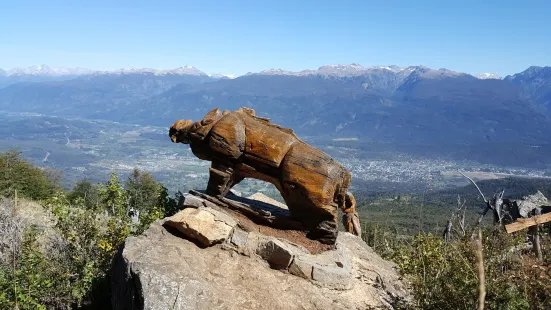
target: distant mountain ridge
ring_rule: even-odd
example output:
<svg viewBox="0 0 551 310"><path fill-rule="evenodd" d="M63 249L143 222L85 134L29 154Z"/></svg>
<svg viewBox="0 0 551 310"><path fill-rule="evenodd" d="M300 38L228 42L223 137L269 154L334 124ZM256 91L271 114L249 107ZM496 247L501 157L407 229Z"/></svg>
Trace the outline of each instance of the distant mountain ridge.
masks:
<svg viewBox="0 0 551 310"><path fill-rule="evenodd" d="M192 67L184 67L178 70L130 69L79 75L75 77L37 82L14 83L0 90L0 110L18 112L31 112L75 117L104 119L121 122L167 126L177 119L200 119L210 110L216 107L232 110L245 106L256 109L259 115L271 118L274 122L294 129L298 134L313 137L355 137L362 141L373 141L393 143L499 143L503 142L536 144L551 143L551 109L551 67L530 67L525 71L503 79L491 78L481 79L468 74L445 69L433 69L423 66L403 67L391 66L363 67L356 64L323 66L315 70L293 72L281 70L267 70L230 79L210 76Z"/></svg>
<svg viewBox="0 0 551 310"><path fill-rule="evenodd" d="M523 89L526 96L542 103L546 108L551 109L551 67L530 66L527 70L504 78L507 81L520 86Z"/></svg>
<svg viewBox="0 0 551 310"><path fill-rule="evenodd" d="M24 68L15 68L6 70L0 68L0 76L23 76L27 75L34 76L68 76L91 75L124 74L134 74L151 73L157 75L166 75L170 74L179 75L189 75L208 76L216 78L228 77L233 78L237 76L217 73L209 75L193 66L185 66L172 69L136 68L125 68L110 70L95 70L77 67L75 68L67 68L65 67L53 68L45 64L39 66L35 65ZM408 74L417 69L427 67L419 66L401 67L393 65L364 67L355 63L350 64L340 64L324 65L315 70L308 69L296 72L279 69L271 69L265 70L255 73L248 73L245 75L280 75L301 76L314 75L337 76L341 77L363 75L376 70L387 70L395 73L404 71ZM481 79L494 78L501 78L494 73L481 73L473 76ZM447 69L440 69L440 71L456 72Z"/></svg>
<svg viewBox="0 0 551 310"><path fill-rule="evenodd" d="M173 69L165 70L146 68L124 68L112 70L94 70L82 68L67 68L63 67L57 68L52 68L45 64L38 66L34 65L26 68L17 68L6 70L0 68L0 75L9 76L22 76L26 75L41 76L62 76L97 75L120 74L132 74L151 73L157 75L165 75L169 74L180 75L189 75L208 76L207 74L192 66L184 66Z"/></svg>
<svg viewBox="0 0 551 310"><path fill-rule="evenodd" d="M89 69L81 68L66 68L62 67L58 68L52 68L44 64L39 66L34 65L29 67L23 68L17 68L6 70L0 69L0 75L9 76L22 76L26 75L41 76L62 76L66 75L73 76L91 74L95 71Z"/></svg>
<svg viewBox="0 0 551 310"><path fill-rule="evenodd" d="M100 76L120 76L145 75L183 77L197 77L196 81L203 82L227 78L227 76L220 75L210 76L198 69L192 66L185 66L173 69L161 70L163 69L141 68L125 68L113 70L95 70L80 68L53 68L45 64L38 66L32 66L25 68L17 68L6 70L0 69L0 88L19 83L26 82L41 82L66 81L81 77L88 78ZM188 82L190 79L181 82Z"/></svg>

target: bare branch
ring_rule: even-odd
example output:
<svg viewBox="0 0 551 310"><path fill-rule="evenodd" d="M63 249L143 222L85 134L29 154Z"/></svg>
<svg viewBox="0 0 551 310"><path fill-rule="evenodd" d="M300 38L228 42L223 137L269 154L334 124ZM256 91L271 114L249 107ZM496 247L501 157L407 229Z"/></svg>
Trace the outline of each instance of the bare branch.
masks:
<svg viewBox="0 0 551 310"><path fill-rule="evenodd" d="M482 192L476 183L469 177L464 174L465 173L460 172L463 176L467 178L477 189L482 197L484 201L484 202L488 204L488 200L487 200Z"/></svg>
<svg viewBox="0 0 551 310"><path fill-rule="evenodd" d="M463 207L463 213L461 218L459 222L459 225L461 229L462 236L464 237L466 233L465 224L465 219L466 209L466 205L465 207L466 200L464 200L461 206L462 209Z"/></svg>

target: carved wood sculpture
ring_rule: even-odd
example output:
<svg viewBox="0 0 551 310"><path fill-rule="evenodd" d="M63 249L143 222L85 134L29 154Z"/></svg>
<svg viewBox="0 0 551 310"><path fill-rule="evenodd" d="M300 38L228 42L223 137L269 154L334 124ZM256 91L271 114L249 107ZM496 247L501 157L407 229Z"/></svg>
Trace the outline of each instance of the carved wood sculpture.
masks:
<svg viewBox="0 0 551 310"><path fill-rule="evenodd" d="M270 123L268 119L257 117L254 110L243 107L233 112L226 111L222 112L217 108L211 111L201 121L178 120L170 127L169 135L173 143L189 144L194 155L201 159L212 161L207 189L207 193L212 196L225 196L230 189L245 178L254 178L274 184L282 195L293 217L299 220L309 230L309 237L330 244L336 243L338 208L342 209L344 226L347 231L361 236L360 224L354 197L348 190L351 180L350 172L325 153L303 142L289 129Z"/></svg>

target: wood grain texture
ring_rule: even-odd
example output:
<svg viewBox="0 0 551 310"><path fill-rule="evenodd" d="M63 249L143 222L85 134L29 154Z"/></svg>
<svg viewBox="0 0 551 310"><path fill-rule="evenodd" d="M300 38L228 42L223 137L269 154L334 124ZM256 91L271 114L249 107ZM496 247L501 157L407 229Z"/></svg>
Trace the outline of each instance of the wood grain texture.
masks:
<svg viewBox="0 0 551 310"><path fill-rule="evenodd" d="M190 121L177 121L170 129L169 134L173 142L190 144L193 153L201 159L212 161L207 194L221 198L234 186L245 178L253 178L272 183L277 187L289 208L292 217L300 221L311 234L311 237L325 243L334 244L337 234L337 219L339 206L348 215L346 228L349 232L360 234L359 223L353 200L353 195L347 192L351 181L350 172L324 152L302 141L294 134L293 130L270 123L268 119L257 117L254 110L247 108L241 108L233 112L224 111L222 114L218 108L210 111L203 120L195 122L190 126Z"/></svg>
<svg viewBox="0 0 551 310"><path fill-rule="evenodd" d="M518 231L528 227L541 224L546 223L551 221L551 213L535 216L528 218L520 218L516 221L510 224L506 225L505 226L507 233L510 233Z"/></svg>
<svg viewBox="0 0 551 310"><path fill-rule="evenodd" d="M233 114L228 114L220 119L213 127L210 134L209 145L214 152L225 155L234 160L240 157L243 153L245 146L245 125L239 115Z"/></svg>

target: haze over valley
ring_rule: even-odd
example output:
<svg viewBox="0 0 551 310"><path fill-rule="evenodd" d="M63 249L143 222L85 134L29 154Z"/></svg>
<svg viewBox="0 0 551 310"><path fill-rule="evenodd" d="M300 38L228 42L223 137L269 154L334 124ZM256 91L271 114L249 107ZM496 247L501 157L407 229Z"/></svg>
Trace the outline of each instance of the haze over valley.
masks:
<svg viewBox="0 0 551 310"><path fill-rule="evenodd" d="M168 127L177 119L200 119L213 108L233 110L243 106L255 109L258 115L270 118L272 122L294 129L298 135L336 158L352 171L356 186L367 187L372 191L420 191L466 184L459 171L468 172L479 178L500 178L508 175L546 177L551 175L550 143L551 121L551 67L529 67L525 71L502 78L492 74L471 75L444 69L432 69L421 66L408 67L388 66L365 67L351 64L322 66L318 69L295 72L272 69L233 78L215 74L209 75L192 66L168 70L146 69L125 69L110 71L96 71L85 69L50 68L44 65L20 69L0 70L1 145L3 149L19 147L24 156L43 166L50 166L62 170L69 185L84 176L100 181L111 171L127 173L135 167L151 172L173 190L205 187L209 164L194 157L187 146L172 144L167 135ZM256 189L264 185L253 182L247 185Z"/></svg>

